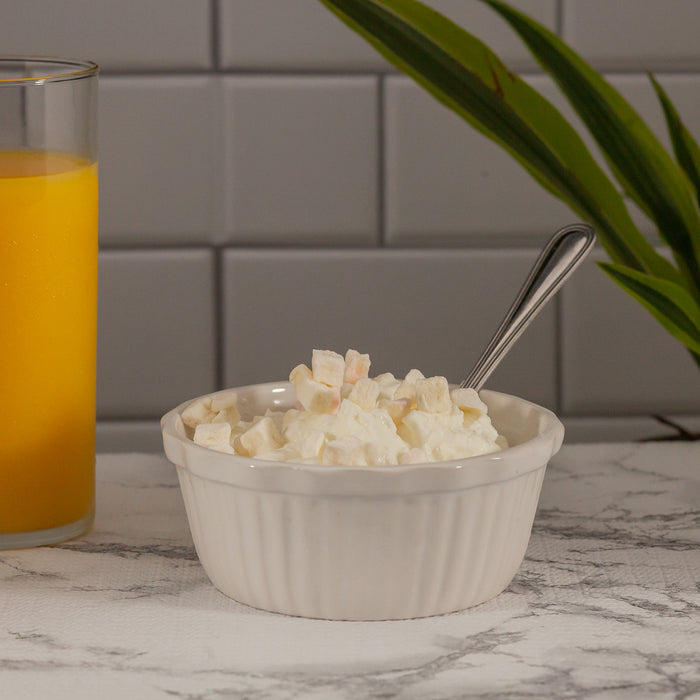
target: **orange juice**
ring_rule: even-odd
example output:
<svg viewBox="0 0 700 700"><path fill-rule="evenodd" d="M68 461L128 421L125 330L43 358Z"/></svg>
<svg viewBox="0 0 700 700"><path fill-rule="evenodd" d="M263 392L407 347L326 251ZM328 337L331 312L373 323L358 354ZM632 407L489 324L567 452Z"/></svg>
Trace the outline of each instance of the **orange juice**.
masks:
<svg viewBox="0 0 700 700"><path fill-rule="evenodd" d="M90 516L94 507L94 466L98 186L96 164L64 154L0 150L0 534L29 532L65 526Z"/></svg>

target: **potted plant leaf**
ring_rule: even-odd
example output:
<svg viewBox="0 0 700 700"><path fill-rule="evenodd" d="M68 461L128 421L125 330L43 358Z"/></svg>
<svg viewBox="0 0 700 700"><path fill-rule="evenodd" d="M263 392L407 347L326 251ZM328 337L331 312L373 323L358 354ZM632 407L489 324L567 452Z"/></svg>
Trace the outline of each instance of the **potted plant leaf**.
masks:
<svg viewBox="0 0 700 700"><path fill-rule="evenodd" d="M593 226L611 261L597 263L615 282L638 301L688 350L700 368L700 150L660 84L649 75L664 112L675 157L668 153L630 104L597 72L551 31L501 0L482 0L511 25L546 72L551 76L594 137L623 193L654 223L662 242L671 249L673 263L658 253L634 224L618 186L605 174L570 123L540 93L507 69L497 55L477 38L419 0L319 0L375 47L385 58L483 134L502 146L548 191L566 203L579 217Z"/></svg>

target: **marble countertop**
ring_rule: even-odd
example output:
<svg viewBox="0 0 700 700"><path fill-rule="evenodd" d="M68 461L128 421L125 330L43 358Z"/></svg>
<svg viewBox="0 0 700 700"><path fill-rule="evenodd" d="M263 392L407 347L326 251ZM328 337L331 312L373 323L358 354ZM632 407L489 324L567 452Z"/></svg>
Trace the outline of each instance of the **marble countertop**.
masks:
<svg viewBox="0 0 700 700"><path fill-rule="evenodd" d="M496 599L467 611L438 617L394 622L334 622L288 617L251 609L223 596L209 583L192 545L175 471L162 456L140 454L99 456L97 516L93 532L82 538L52 547L0 552L0 697L16 700L24 698L217 700L222 698L307 699L394 698L439 700L453 698L700 698L700 442L565 446L549 465L525 562L508 589Z"/></svg>

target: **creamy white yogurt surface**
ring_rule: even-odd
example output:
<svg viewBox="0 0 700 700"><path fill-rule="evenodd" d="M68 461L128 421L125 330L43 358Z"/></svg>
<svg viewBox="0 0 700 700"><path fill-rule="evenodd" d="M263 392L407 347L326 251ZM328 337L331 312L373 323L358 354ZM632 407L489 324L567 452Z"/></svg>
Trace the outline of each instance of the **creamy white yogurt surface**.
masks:
<svg viewBox="0 0 700 700"><path fill-rule="evenodd" d="M183 422L194 430L194 442L219 451L270 460L323 465L385 465L435 462L489 453L508 447L505 439L497 433L477 392L470 389L450 389L446 378L439 376L427 378L414 368L401 380L388 373L369 379L370 357L350 349L344 356L328 350L313 350L311 368L301 364L292 370L289 378L297 391L298 407L284 412L269 411L250 420L242 420L236 406L235 392L197 400L182 413Z"/></svg>

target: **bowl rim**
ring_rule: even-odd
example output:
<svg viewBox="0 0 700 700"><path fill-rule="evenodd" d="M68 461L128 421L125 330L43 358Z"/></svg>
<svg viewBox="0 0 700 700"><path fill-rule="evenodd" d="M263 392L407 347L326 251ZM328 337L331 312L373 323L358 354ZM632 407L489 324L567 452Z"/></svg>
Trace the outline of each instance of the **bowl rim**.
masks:
<svg viewBox="0 0 700 700"><path fill-rule="evenodd" d="M183 402L163 415L160 422L163 436L173 438L187 451L205 458L225 459L231 466L264 472L274 472L278 471L329 475L366 473L399 475L428 470L457 471L490 463L498 463L515 458L520 454L529 451L535 443L551 443L554 447L553 454L558 450L563 440L564 426L553 411L528 400L514 395L488 389L481 389L478 394L509 399L514 399L522 405L532 407L546 422L546 427L534 437L511 447L494 452L451 460L402 465L361 465L353 466L304 464L295 462L265 460L222 452L197 444L178 429L182 424L181 415L185 408L198 399L247 390L281 388L290 389L294 387L287 381L274 381L233 387L203 394ZM177 465L188 469L188 465Z"/></svg>

